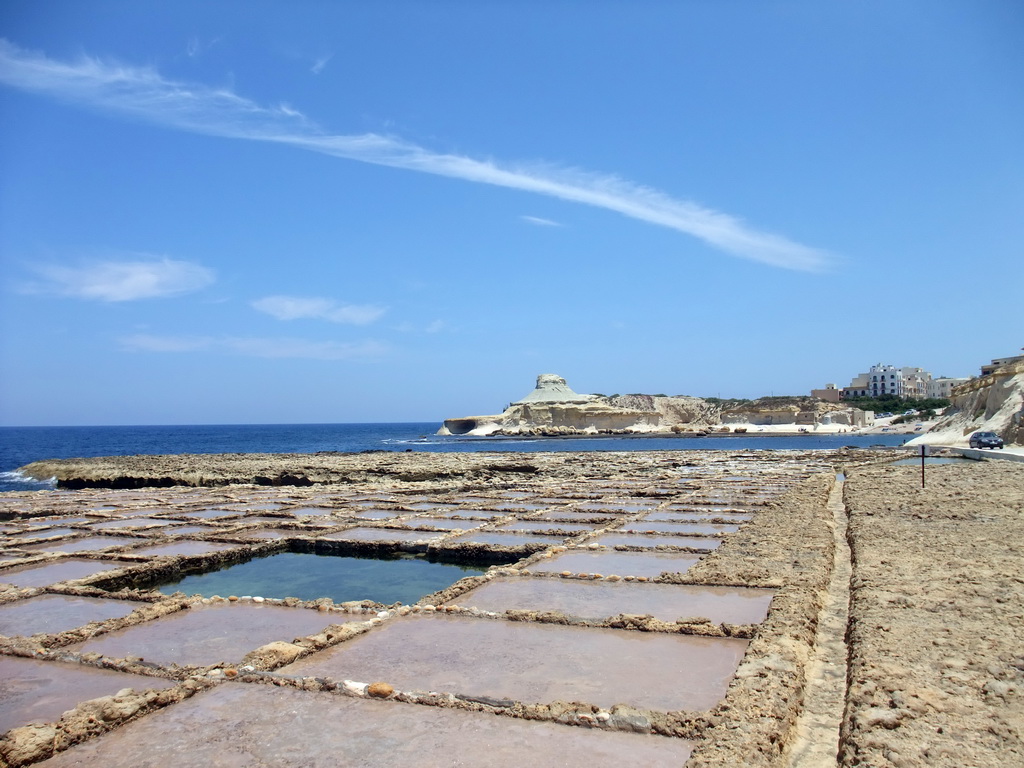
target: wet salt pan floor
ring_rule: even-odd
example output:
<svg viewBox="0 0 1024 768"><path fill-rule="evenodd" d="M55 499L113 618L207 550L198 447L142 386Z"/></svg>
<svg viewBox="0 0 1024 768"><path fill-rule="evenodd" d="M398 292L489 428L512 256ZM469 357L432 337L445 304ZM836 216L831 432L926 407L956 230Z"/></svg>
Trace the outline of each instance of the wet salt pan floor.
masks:
<svg viewBox="0 0 1024 768"><path fill-rule="evenodd" d="M66 631L93 622L126 616L146 603L136 601L103 599L52 594L44 594L17 602L0 605L0 634L8 636L28 636L40 633L53 633Z"/></svg>
<svg viewBox="0 0 1024 768"><path fill-rule="evenodd" d="M50 722L59 718L61 714L81 701L114 694L127 686L140 689L165 688L173 685L173 681L57 662L46 662L21 658L0 656L0 732L34 722Z"/></svg>
<svg viewBox="0 0 1024 768"><path fill-rule="evenodd" d="M543 611L558 611L572 617L599 620L619 614L650 614L661 621L674 621L682 617L705 617L716 623L759 623L765 618L773 594L771 590L612 582L595 582L559 579L514 579L494 579L460 599L460 604L488 611L503 612L510 609L529 609Z"/></svg>
<svg viewBox="0 0 1024 768"><path fill-rule="evenodd" d="M70 650L100 654L115 659L144 653L145 660L163 665L207 665L219 662L238 663L249 652L262 645L283 639L313 634L320 631L330 624L348 620L345 616L330 615L307 609L293 609L276 605L241 603L223 603L214 605L201 605L171 614L160 619L113 632L86 642L69 646Z"/></svg>
<svg viewBox="0 0 1024 768"><path fill-rule="evenodd" d="M432 616L396 618L375 631L281 669L284 674L351 679L387 680L399 689L460 693L533 703L581 701L608 708L620 702L657 710L708 709L720 700L745 650L748 641L553 625Z"/></svg>
<svg viewBox="0 0 1024 768"><path fill-rule="evenodd" d="M690 756L691 744L681 739L603 732L453 710L368 700L358 701L328 694L257 685L229 684L203 693L44 762L45 766L102 766L106 768L136 768L143 765L173 765L179 768L254 766L351 766L389 768L398 765L464 765L476 768L519 768L524 765L547 765L553 759L566 768L591 768L608 765L681 765Z"/></svg>
<svg viewBox="0 0 1024 768"><path fill-rule="evenodd" d="M570 551L528 566L528 571L536 573L557 573L566 571L574 573L628 576L654 578L664 572L675 573L684 573L700 559L699 555L605 551L598 552L582 551Z"/></svg>

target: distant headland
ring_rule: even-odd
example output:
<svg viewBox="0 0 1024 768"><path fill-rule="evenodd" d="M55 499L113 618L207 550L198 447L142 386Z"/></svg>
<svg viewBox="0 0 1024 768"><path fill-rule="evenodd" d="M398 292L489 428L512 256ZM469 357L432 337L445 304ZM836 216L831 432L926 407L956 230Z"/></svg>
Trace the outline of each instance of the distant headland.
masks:
<svg viewBox="0 0 1024 768"><path fill-rule="evenodd" d="M735 402L696 397L641 394L611 395L576 393L563 377L554 374L540 374L537 379L535 388L524 397L510 404L499 414L446 419L438 434L481 436L553 436L568 435L724 433L764 432L805 432L832 433L870 428L874 423L874 413L812 397L770 397L752 401Z"/></svg>

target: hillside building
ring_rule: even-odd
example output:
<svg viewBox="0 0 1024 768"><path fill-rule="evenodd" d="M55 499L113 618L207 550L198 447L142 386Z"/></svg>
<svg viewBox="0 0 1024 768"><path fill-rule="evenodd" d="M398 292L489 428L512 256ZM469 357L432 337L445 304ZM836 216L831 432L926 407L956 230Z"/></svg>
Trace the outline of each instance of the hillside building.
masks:
<svg viewBox="0 0 1024 768"><path fill-rule="evenodd" d="M951 399L953 388L969 381L969 378L937 377L928 382L927 393L927 398L934 398Z"/></svg>
<svg viewBox="0 0 1024 768"><path fill-rule="evenodd" d="M860 374L853 379L849 386L843 388L841 394L842 398L861 397L879 397L885 395L892 395L903 398L922 399L928 396L928 385L932 378L930 373L921 368L913 367L899 367L878 363L870 368L867 373Z"/></svg>

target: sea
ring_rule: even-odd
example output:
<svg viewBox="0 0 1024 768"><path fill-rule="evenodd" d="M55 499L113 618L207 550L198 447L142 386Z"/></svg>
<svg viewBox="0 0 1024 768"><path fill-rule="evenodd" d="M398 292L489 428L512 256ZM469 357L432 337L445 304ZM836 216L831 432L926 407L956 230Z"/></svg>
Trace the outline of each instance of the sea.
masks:
<svg viewBox="0 0 1024 768"><path fill-rule="evenodd" d="M645 437L611 436L545 438L436 436L440 422L420 423L281 424L134 426L0 427L0 491L53 490L54 480L34 481L17 470L26 464L43 459L127 455L209 454L216 453L293 453L390 451L457 452L488 451L530 452L567 451L720 450L731 451L836 449L842 447L900 446L910 435L887 435L738 435L707 437Z"/></svg>

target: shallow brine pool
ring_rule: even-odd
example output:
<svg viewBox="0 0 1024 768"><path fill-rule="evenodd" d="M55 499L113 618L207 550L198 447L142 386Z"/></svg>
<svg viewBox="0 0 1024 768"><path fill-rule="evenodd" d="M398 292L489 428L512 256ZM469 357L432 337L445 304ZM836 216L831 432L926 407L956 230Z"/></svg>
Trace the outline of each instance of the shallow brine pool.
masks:
<svg viewBox="0 0 1024 768"><path fill-rule="evenodd" d="M391 559L385 559L298 553L282 553L230 566L219 570L190 576L160 586L158 590L167 595L179 591L192 595L214 596L247 595L274 598L296 597L305 601L327 597L338 603L356 600L371 600L385 604L402 603L413 604L426 595L446 588L460 579L485 572L485 566L433 562L421 556L401 556Z"/></svg>

